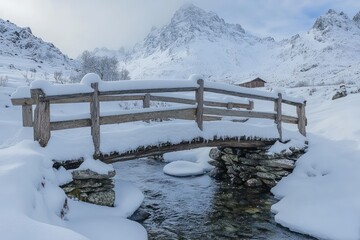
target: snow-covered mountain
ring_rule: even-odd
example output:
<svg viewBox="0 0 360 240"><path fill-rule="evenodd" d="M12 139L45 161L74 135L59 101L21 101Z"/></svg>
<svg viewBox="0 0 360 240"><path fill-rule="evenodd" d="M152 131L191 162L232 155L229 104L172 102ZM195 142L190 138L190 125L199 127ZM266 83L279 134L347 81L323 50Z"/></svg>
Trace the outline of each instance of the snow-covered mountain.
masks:
<svg viewBox="0 0 360 240"><path fill-rule="evenodd" d="M7 86L13 86L24 83L24 81L28 84L32 81L38 79L45 79L51 81L55 81L53 73L57 72L61 72L62 76L62 81L70 75L77 66L77 62L71 59L60 51L60 50L51 43L46 42L39 38L33 35L30 28L21 28L11 22L0 19L0 79L6 79ZM6 85L3 82L2 85Z"/></svg>
<svg viewBox="0 0 360 240"><path fill-rule="evenodd" d="M192 73L201 73L209 79L232 82L259 76L278 85L294 85L300 81L306 84L332 84L340 81L351 82L358 81L360 70L360 12L352 19L342 12L341 13L331 10L316 20L312 28L304 34L298 34L288 39L278 42L271 38L260 38L248 33L238 24L229 24L213 12L207 12L191 4L186 4L176 12L169 23L161 28L153 28L143 41L136 45L132 53L126 62L126 67L130 72L133 79L142 78L185 78Z"/></svg>
<svg viewBox="0 0 360 240"><path fill-rule="evenodd" d="M9 21L5 21L0 18L0 56L15 56L20 57L25 59L29 59L40 63L45 61L49 63L58 64L64 65L71 64L71 60L65 55L57 48L51 43L44 42L42 39L37 37L33 35L31 29L27 27L25 28L21 28L14 24Z"/></svg>
<svg viewBox="0 0 360 240"><path fill-rule="evenodd" d="M352 19L342 12L340 13L330 9L327 13L317 19L312 27L306 34L293 36L290 40L283 41L279 53L279 66L276 72L280 74L281 72L285 73L290 77L298 81L302 79L311 83L317 84L336 83L342 81L348 82L359 81L360 77L360 26L359 22L360 12Z"/></svg>
<svg viewBox="0 0 360 240"><path fill-rule="evenodd" d="M238 24L229 24L212 12L207 12L191 4L186 4L177 11L172 18L169 24L159 29L155 28L150 32L143 42L136 45L128 62L127 66L133 78L151 78L156 77L167 78L187 78L192 72L201 73L210 78L220 78L225 79L241 73L242 69L248 69L251 74L255 63L257 66L259 60L267 62L266 58L259 57L258 54L264 51L268 54L268 49L272 49L278 44L271 38L259 38L248 33Z"/></svg>

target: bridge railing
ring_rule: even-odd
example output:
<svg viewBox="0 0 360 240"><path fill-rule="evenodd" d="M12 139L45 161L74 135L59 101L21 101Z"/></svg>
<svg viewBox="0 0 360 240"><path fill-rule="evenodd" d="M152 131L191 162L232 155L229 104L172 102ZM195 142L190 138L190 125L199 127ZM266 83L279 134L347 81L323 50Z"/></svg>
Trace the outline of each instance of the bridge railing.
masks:
<svg viewBox="0 0 360 240"><path fill-rule="evenodd" d="M31 93L30 97L24 97L12 96L13 105L22 105L23 126L34 128L34 140L38 141L45 148L51 136L51 131L84 127L90 127L95 150L95 156L100 155L100 125L159 119L165 120L170 119L176 119L195 120L200 130L203 130L203 122L218 120L231 117L239 122L239 118L261 118L275 120L279 133L279 139L282 139L282 123L297 124L300 133L305 136L306 130L305 101L284 96L280 93L274 94L236 86L207 82L200 79L196 81L184 81L173 86L160 86L157 81L154 87L145 87L140 84L132 84L120 83L113 85L102 82L91 83L91 88L79 93L66 92L61 94L39 88L28 89ZM50 104L83 103L90 102L90 117L58 121L50 121ZM143 102L143 110L100 115L100 102L123 101L131 100L139 100ZM261 100L274 102L274 111L254 111L254 100ZM205 92L235 97L238 101L217 100L204 98ZM151 101L181 104L181 107L149 108ZM284 115L282 111L284 103L296 107L297 116ZM196 97L187 97L183 95L173 96L180 92L193 92ZM33 105L35 105L34 114L33 111ZM140 83L135 81L131 82Z"/></svg>

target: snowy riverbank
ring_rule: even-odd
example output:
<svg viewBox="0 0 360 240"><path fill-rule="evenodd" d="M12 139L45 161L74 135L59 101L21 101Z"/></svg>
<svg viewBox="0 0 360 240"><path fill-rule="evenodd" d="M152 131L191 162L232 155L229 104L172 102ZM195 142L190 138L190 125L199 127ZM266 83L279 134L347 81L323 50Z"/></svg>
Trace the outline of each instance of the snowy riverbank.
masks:
<svg viewBox="0 0 360 240"><path fill-rule="evenodd" d="M55 143L53 152L41 148L32 141L32 130L21 128L21 109L10 105L9 95L15 88L0 87L1 110L0 121L1 132L0 141L0 188L2 192L0 208L3 213L0 217L0 231L6 239L21 239L25 237L35 239L48 239L49 234L55 239L96 239L104 236L128 239L146 239L146 231L141 225L126 219L142 202L143 194L129 182L116 181L117 203L115 208L100 207L70 200L68 213L63 221L60 217L65 195L58 186L63 180L62 175L52 169L52 159L63 152L57 150ZM360 221L358 217L360 210L360 192L357 187L360 168L360 127L357 120L360 116L360 111L356 104L360 101L360 94L353 94L335 101L331 101L332 87L323 86L309 96L309 88L285 89L291 95L302 95L308 99L307 111L308 121L309 151L298 162L293 174L282 180L272 191L281 200L272 207L277 222L295 231L321 238L338 239L360 239ZM74 139L88 133L88 129L65 133L64 138L72 135ZM209 166L192 159L205 170ZM176 159L175 154L165 157L169 161ZM189 161L190 157L185 154L182 160ZM77 157L70 153L63 153L69 157ZM205 153L198 152L193 155L200 156ZM83 153L80 147L76 154ZM91 153L87 147L84 152ZM59 136L57 144L61 144ZM22 230L17 230L20 225ZM59 109L56 113L62 113ZM87 145L83 142L81 146Z"/></svg>

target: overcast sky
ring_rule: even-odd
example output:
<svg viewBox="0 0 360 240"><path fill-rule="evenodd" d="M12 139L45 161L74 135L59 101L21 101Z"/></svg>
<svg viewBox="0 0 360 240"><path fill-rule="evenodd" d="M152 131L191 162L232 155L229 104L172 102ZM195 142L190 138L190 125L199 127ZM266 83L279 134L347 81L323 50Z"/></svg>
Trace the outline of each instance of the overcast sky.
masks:
<svg viewBox="0 0 360 240"><path fill-rule="evenodd" d="M351 17L360 11L360 0L192 0L188 1L182 0L0 0L0 18L11 21L22 27L29 26L35 35L46 41L54 43L58 48L71 57L76 57L86 49L91 50L97 47L106 47L112 49L118 49L122 46L129 48L144 38L153 26L161 26L169 22L172 15L184 2L190 2L206 10L215 12L227 22L240 24L247 31L260 37L271 36L278 40L289 37L295 34L307 31L318 16L325 13L330 7L338 11L343 11Z"/></svg>

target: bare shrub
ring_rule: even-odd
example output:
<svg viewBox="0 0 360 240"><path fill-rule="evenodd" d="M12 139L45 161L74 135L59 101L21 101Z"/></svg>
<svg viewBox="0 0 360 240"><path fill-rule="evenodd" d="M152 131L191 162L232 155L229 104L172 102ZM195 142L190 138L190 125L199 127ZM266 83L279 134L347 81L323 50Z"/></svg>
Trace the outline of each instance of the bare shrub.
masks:
<svg viewBox="0 0 360 240"><path fill-rule="evenodd" d="M65 80L63 76L63 72L61 71L55 71L54 74L54 78L56 83L60 84L64 84L65 82Z"/></svg>
<svg viewBox="0 0 360 240"><path fill-rule="evenodd" d="M81 64L78 72L70 77L71 82L79 82L82 78L82 77L88 73L95 73L99 75L102 80L107 81L128 80L130 78L128 70L124 69L120 72L118 68L119 63L117 58L104 56L104 57L94 55L87 51L84 51L81 56L80 60Z"/></svg>
<svg viewBox="0 0 360 240"><path fill-rule="evenodd" d="M0 76L0 86L5 87L6 87L6 86L8 83L8 76Z"/></svg>

